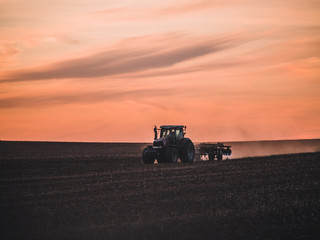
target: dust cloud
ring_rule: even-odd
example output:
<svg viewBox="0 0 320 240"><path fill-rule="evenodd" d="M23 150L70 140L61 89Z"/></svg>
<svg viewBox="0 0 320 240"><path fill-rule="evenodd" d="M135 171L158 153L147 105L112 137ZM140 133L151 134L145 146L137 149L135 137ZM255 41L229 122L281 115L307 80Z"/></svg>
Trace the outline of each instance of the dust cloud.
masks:
<svg viewBox="0 0 320 240"><path fill-rule="evenodd" d="M295 153L314 152L320 152L320 139L312 139L310 140L289 140L267 141L261 141L239 142L225 142L225 145L232 145L232 155L228 157L229 159L236 158L274 155Z"/></svg>

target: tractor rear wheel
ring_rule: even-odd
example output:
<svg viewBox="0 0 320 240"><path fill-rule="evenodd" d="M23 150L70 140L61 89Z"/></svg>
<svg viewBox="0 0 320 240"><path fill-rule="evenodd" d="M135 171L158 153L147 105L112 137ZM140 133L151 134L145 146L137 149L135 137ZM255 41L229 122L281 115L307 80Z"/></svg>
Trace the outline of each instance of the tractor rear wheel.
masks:
<svg viewBox="0 0 320 240"><path fill-rule="evenodd" d="M144 165L145 164L153 164L155 160L155 158L152 153L151 155L148 148L145 148L143 151L142 157Z"/></svg>
<svg viewBox="0 0 320 240"><path fill-rule="evenodd" d="M187 140L184 144L182 148L181 156L181 161L184 162L194 162L195 156L195 152L194 145L191 140Z"/></svg>
<svg viewBox="0 0 320 240"><path fill-rule="evenodd" d="M177 163L178 157L178 152L177 148L173 147L168 147L165 152L165 162L170 163Z"/></svg>

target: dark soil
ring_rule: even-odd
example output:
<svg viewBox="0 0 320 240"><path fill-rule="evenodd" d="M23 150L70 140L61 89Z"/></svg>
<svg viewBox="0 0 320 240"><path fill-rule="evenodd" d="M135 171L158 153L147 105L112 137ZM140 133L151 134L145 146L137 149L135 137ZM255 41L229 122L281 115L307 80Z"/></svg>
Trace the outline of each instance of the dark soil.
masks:
<svg viewBox="0 0 320 240"><path fill-rule="evenodd" d="M79 149L71 143L62 143L67 150L63 151L62 145L53 149L44 144L42 148L30 152L26 146L7 149L0 141L0 185L1 239L320 239L320 152L227 160L222 162L206 161L189 164L188 163L143 165L140 158L143 145L110 145L102 152L100 144L95 151L85 149L85 145Z"/></svg>

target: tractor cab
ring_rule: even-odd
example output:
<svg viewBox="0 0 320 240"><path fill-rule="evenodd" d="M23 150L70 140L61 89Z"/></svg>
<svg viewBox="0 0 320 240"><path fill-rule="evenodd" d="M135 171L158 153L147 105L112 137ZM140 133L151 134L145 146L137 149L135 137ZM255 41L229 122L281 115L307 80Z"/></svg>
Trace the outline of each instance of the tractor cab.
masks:
<svg viewBox="0 0 320 240"><path fill-rule="evenodd" d="M155 140L159 139L158 138L158 131L160 139L165 138L169 138L173 140L174 142L179 141L184 138L184 137L186 133L186 126L180 125L162 125L159 130L155 125L154 131L155 133Z"/></svg>

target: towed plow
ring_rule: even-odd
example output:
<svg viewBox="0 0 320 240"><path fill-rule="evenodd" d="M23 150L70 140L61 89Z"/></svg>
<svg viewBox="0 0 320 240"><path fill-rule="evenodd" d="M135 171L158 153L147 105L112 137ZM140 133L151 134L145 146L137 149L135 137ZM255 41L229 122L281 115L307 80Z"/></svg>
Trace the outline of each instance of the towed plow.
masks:
<svg viewBox="0 0 320 240"><path fill-rule="evenodd" d="M225 145L222 143L201 143L197 146L196 151L196 157L198 161L201 160L206 159L212 161L210 160L215 160L215 159L219 161L223 160L223 156L226 155L226 156L230 156L232 152L231 150L231 146Z"/></svg>

